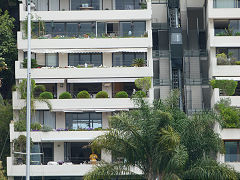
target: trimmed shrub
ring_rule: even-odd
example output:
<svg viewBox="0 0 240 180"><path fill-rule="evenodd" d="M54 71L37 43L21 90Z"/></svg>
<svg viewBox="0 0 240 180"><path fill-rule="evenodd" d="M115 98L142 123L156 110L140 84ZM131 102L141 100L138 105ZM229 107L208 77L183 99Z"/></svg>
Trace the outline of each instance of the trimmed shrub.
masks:
<svg viewBox="0 0 240 180"><path fill-rule="evenodd" d="M34 92L35 94L39 94L45 91L46 91L46 87L43 85L36 85L35 89L34 87Z"/></svg>
<svg viewBox="0 0 240 180"><path fill-rule="evenodd" d="M146 93L145 92L140 90L141 91L138 91L131 97L136 98L145 98L146 97Z"/></svg>
<svg viewBox="0 0 240 180"><path fill-rule="evenodd" d="M40 99L53 99L53 94L50 92L42 92L39 96Z"/></svg>
<svg viewBox="0 0 240 180"><path fill-rule="evenodd" d="M36 122L34 123L32 123L31 126L31 130L37 130L38 131L42 129L40 128L42 128L40 123Z"/></svg>
<svg viewBox="0 0 240 180"><path fill-rule="evenodd" d="M52 128L46 125L43 125L41 129L43 132L47 132L52 131Z"/></svg>
<svg viewBox="0 0 240 180"><path fill-rule="evenodd" d="M211 79L210 84L212 87L213 88L218 88L223 91L224 95L230 96L234 94L238 83L236 82L238 81L230 80L212 80Z"/></svg>
<svg viewBox="0 0 240 180"><path fill-rule="evenodd" d="M116 93L115 98L128 98L128 94L124 91L119 91L121 92Z"/></svg>
<svg viewBox="0 0 240 180"><path fill-rule="evenodd" d="M104 91L101 91L96 94L96 98L108 98L108 93Z"/></svg>
<svg viewBox="0 0 240 180"><path fill-rule="evenodd" d="M24 120L21 120L14 122L14 131L19 132L27 131L26 130L26 121Z"/></svg>
<svg viewBox="0 0 240 180"><path fill-rule="evenodd" d="M31 59L31 68L36 68L40 65L38 65L36 59ZM27 59L24 59L23 64L23 68L27 68Z"/></svg>
<svg viewBox="0 0 240 180"><path fill-rule="evenodd" d="M77 98L90 98L90 93L89 95L88 91L84 90L82 91L77 94Z"/></svg>
<svg viewBox="0 0 240 180"><path fill-rule="evenodd" d="M236 66L237 65L240 65L240 61L235 61Z"/></svg>
<svg viewBox="0 0 240 180"><path fill-rule="evenodd" d="M72 95L68 92L64 92L59 95L59 99L72 99Z"/></svg>

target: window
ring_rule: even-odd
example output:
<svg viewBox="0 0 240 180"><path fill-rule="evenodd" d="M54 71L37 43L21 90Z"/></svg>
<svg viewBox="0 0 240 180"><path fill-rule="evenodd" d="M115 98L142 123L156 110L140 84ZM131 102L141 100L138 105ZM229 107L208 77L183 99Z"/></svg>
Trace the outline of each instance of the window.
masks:
<svg viewBox="0 0 240 180"><path fill-rule="evenodd" d="M239 146L240 141L226 141L224 142L225 144L225 149L226 153L225 156L225 162L240 162L239 153L240 155Z"/></svg>
<svg viewBox="0 0 240 180"><path fill-rule="evenodd" d="M66 23L66 35L69 37L78 37L79 34L78 29L79 24L77 23Z"/></svg>
<svg viewBox="0 0 240 180"><path fill-rule="evenodd" d="M230 58L234 60L232 61L240 61L240 48L216 48L216 54L219 54L223 53L227 55L229 59Z"/></svg>
<svg viewBox="0 0 240 180"><path fill-rule="evenodd" d="M140 0L122 0L120 1L116 1L116 9L119 10L127 10L140 9Z"/></svg>
<svg viewBox="0 0 240 180"><path fill-rule="evenodd" d="M214 8L236 8L237 6L237 4L238 0L214 0Z"/></svg>
<svg viewBox="0 0 240 180"><path fill-rule="evenodd" d="M145 59L146 61L146 53L113 53L113 66L132 66L133 62L134 64L134 59L139 58Z"/></svg>
<svg viewBox="0 0 240 180"><path fill-rule="evenodd" d="M86 34L93 36L95 36L96 32L96 27L95 22L90 22L86 23L80 23L80 35L83 36Z"/></svg>
<svg viewBox="0 0 240 180"><path fill-rule="evenodd" d="M58 67L58 54L56 53L49 53L47 54L46 55L46 66L49 67Z"/></svg>
<svg viewBox="0 0 240 180"><path fill-rule="evenodd" d="M59 0L34 0L31 2L33 2L37 11L59 11L59 8L60 4Z"/></svg>
<svg viewBox="0 0 240 180"><path fill-rule="evenodd" d="M34 143L32 147L31 148L31 152L34 153L41 153L43 154L39 154L31 155L31 164L34 165L39 165L43 164L44 165L48 165L46 164L50 161L53 161L54 159L53 152L54 154L54 147L53 143Z"/></svg>
<svg viewBox="0 0 240 180"><path fill-rule="evenodd" d="M31 53L31 59L36 59L36 53ZM27 56L27 52L24 52L24 59L25 59L29 58Z"/></svg>
<svg viewBox="0 0 240 180"><path fill-rule="evenodd" d="M138 37L143 36L146 30L146 23L142 21L137 21L139 22L135 21L137 22L120 22L120 36L124 37L129 36L133 36Z"/></svg>
<svg viewBox="0 0 240 180"><path fill-rule="evenodd" d="M48 111L35 111L31 120L31 123L37 122L41 124L41 125L45 125L52 128L53 129L57 128L56 127L56 113Z"/></svg>
<svg viewBox="0 0 240 180"><path fill-rule="evenodd" d="M65 34L65 23L55 23L53 24L53 28L52 32L53 30L53 34L54 38L56 36L64 36Z"/></svg>
<svg viewBox="0 0 240 180"><path fill-rule="evenodd" d="M102 65L102 53L82 53L77 54L69 54L69 61L68 65L70 66L74 66L83 65L86 63L88 64L92 64L94 66L98 66Z"/></svg>
<svg viewBox="0 0 240 180"><path fill-rule="evenodd" d="M97 128L101 128L102 126L102 113L98 113L93 112L89 113L66 113L66 128L69 129L86 129L90 128L94 129Z"/></svg>
<svg viewBox="0 0 240 180"><path fill-rule="evenodd" d="M88 7L90 9L99 10L100 8L100 0L71 0L71 10L80 10L84 7Z"/></svg>

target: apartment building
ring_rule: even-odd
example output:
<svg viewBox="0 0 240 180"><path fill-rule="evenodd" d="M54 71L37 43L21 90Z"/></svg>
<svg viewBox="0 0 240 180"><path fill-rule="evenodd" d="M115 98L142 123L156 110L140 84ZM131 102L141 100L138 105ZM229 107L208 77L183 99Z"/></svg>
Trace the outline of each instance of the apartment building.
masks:
<svg viewBox="0 0 240 180"><path fill-rule="evenodd" d="M92 153L87 145L96 137L103 134L108 127L108 118L113 113L121 111L128 111L136 107L130 98L133 93L137 89L134 83L136 79L146 77L153 77L152 42L152 11L151 2L142 2L138 0L123 1L109 0L34 0L31 7L33 28L31 45L32 51L32 59L36 60L38 68L32 68L31 76L35 81L37 85L44 85L47 91L53 94L54 99L49 100L52 107L51 112L46 103L35 102L35 112L32 116L32 121L49 127L53 130L47 132L39 131L31 131L31 137L33 142L32 153L40 153L31 156L31 173L32 179L81 179L92 167L89 157ZM26 166L23 159L15 157L20 154L15 150L12 142L26 132L17 132L13 125L19 120L19 112L26 104L19 92L15 90L13 97L14 120L10 125L11 157L7 157L8 167L7 171L9 179L17 180L24 178ZM27 13L25 0L23 0L19 6L21 28L17 35L18 55L15 72L17 86L26 78L27 72L23 62L27 55L26 22ZM98 160L112 161L111 155L103 151L98 156ZM76 94L86 89L91 96L87 99L78 99ZM132 66L138 57L145 60L143 67ZM126 91L129 98L115 98L115 94L120 91ZM59 95L64 92L69 92L73 99L60 99ZM96 98L96 94L101 91L107 92L109 98ZM147 95L150 102L154 99L152 87Z"/></svg>
<svg viewBox="0 0 240 180"><path fill-rule="evenodd" d="M225 99L227 98L231 100L231 105L236 107L240 107L239 90L240 86L239 85L240 69L236 62L239 61L239 54L240 40L238 34L240 30L239 27L239 19L240 21L239 13L240 1L236 0L225 1L217 0L208 0L206 15L207 19L208 33L208 38L207 45L209 53L209 75L212 79L223 80L233 80L238 82L238 84L235 93L231 96L224 96L219 89L215 88L212 92L211 103L212 108L220 99ZM226 153L225 155L218 155L219 161L224 162L232 166L235 170L240 171L239 164L239 129L235 128L229 128L225 129L218 129L217 131L220 133L225 145ZM220 55L226 55L227 61L222 60Z"/></svg>
<svg viewBox="0 0 240 180"><path fill-rule="evenodd" d="M222 36L222 32L231 25L234 33L239 33L238 7L240 4L238 0L198 0L154 0L150 1L130 0L33 0L32 7L33 34L32 39L32 59L36 59L37 63L41 67L32 69L32 77L38 85L45 85L47 91L52 92L54 99L49 100L52 106L51 112L45 103L35 102L36 113L31 120L51 127L53 131L45 132L41 131L31 132L31 137L34 145L32 151L40 154L32 158L31 173L32 179L60 180L73 179L81 179L92 167L88 160L92 150L84 147L92 140L103 133L108 127L108 118L113 112L126 111L136 108L130 98L114 98L116 93L120 91L126 91L130 97L136 88L134 82L137 78L152 77L153 85L148 94L149 101L166 98L172 89L180 89L181 94L179 107L189 115L196 112L209 109L224 96L220 96L219 89L212 90L208 83L210 79L231 79L239 81L238 65L219 65L215 54L233 52L234 57L238 59L238 36ZM27 14L25 0L19 5L21 28L17 35L18 49L18 60L15 64L16 83L19 84L26 76L26 68L22 65L26 56L27 46L26 31L24 27ZM238 170L239 150L239 134L237 129L218 130L225 142L227 154L218 156L219 161L228 163ZM12 145L11 155L8 159L8 178L18 180L25 176L25 165L14 158L16 153ZM19 92L13 92L14 121L10 125L10 142L26 133L14 131L14 123L19 120L19 112L25 105L25 100L21 98ZM77 99L77 93L85 89L90 93L91 99ZM112 156L102 150L98 160L112 161ZM137 57L145 60L145 65L141 67L131 67ZM98 91L107 91L109 98L101 99L95 98ZM59 99L59 95L64 92L68 92L72 95L73 99ZM238 94L230 97L233 106L239 106Z"/></svg>

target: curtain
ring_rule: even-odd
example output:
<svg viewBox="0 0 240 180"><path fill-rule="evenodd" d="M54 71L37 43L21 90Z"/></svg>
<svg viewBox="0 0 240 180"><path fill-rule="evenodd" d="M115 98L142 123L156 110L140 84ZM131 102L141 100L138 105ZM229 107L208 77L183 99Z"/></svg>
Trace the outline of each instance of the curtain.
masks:
<svg viewBox="0 0 240 180"><path fill-rule="evenodd" d="M48 11L48 0L38 0L37 9L39 11Z"/></svg>
<svg viewBox="0 0 240 180"><path fill-rule="evenodd" d="M49 67L57 67L58 65L58 57L57 53L48 53L50 54L46 54L46 66Z"/></svg>
<svg viewBox="0 0 240 180"><path fill-rule="evenodd" d="M44 111L44 125L45 125L52 128L53 129L57 128L56 127L56 114L52 112L48 111Z"/></svg>
<svg viewBox="0 0 240 180"><path fill-rule="evenodd" d="M49 0L49 10L52 11L59 11L59 0Z"/></svg>

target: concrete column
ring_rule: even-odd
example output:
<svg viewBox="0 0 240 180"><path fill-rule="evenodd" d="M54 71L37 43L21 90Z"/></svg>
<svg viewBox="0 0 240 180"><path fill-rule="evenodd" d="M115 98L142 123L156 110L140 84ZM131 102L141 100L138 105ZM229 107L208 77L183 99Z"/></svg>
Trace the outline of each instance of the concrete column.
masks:
<svg viewBox="0 0 240 180"><path fill-rule="evenodd" d="M112 67L112 53L103 53L103 66L108 67Z"/></svg>
<svg viewBox="0 0 240 180"><path fill-rule="evenodd" d="M102 128L104 129L108 129L109 127L109 121L108 123L109 119L110 115L111 117L111 112L103 112L102 115Z"/></svg>
<svg viewBox="0 0 240 180"><path fill-rule="evenodd" d="M64 142L55 142L54 145L54 161L57 161L55 162L60 161L64 161Z"/></svg>
<svg viewBox="0 0 240 180"><path fill-rule="evenodd" d="M66 92L67 88L66 90L66 82L63 84L57 84L57 96L58 98L60 94L64 92Z"/></svg>
<svg viewBox="0 0 240 180"><path fill-rule="evenodd" d="M65 113L63 112L56 112L56 129L61 128L66 128L65 125Z"/></svg>
<svg viewBox="0 0 240 180"><path fill-rule="evenodd" d="M59 67L64 67L68 66L68 54L65 54L59 53Z"/></svg>
<svg viewBox="0 0 240 180"><path fill-rule="evenodd" d="M112 161L112 156L111 152L107 151L104 149L102 149L101 152L101 159L106 162L111 163Z"/></svg>
<svg viewBox="0 0 240 180"><path fill-rule="evenodd" d="M112 97L112 83L102 83L102 91L106 91L111 99Z"/></svg>

